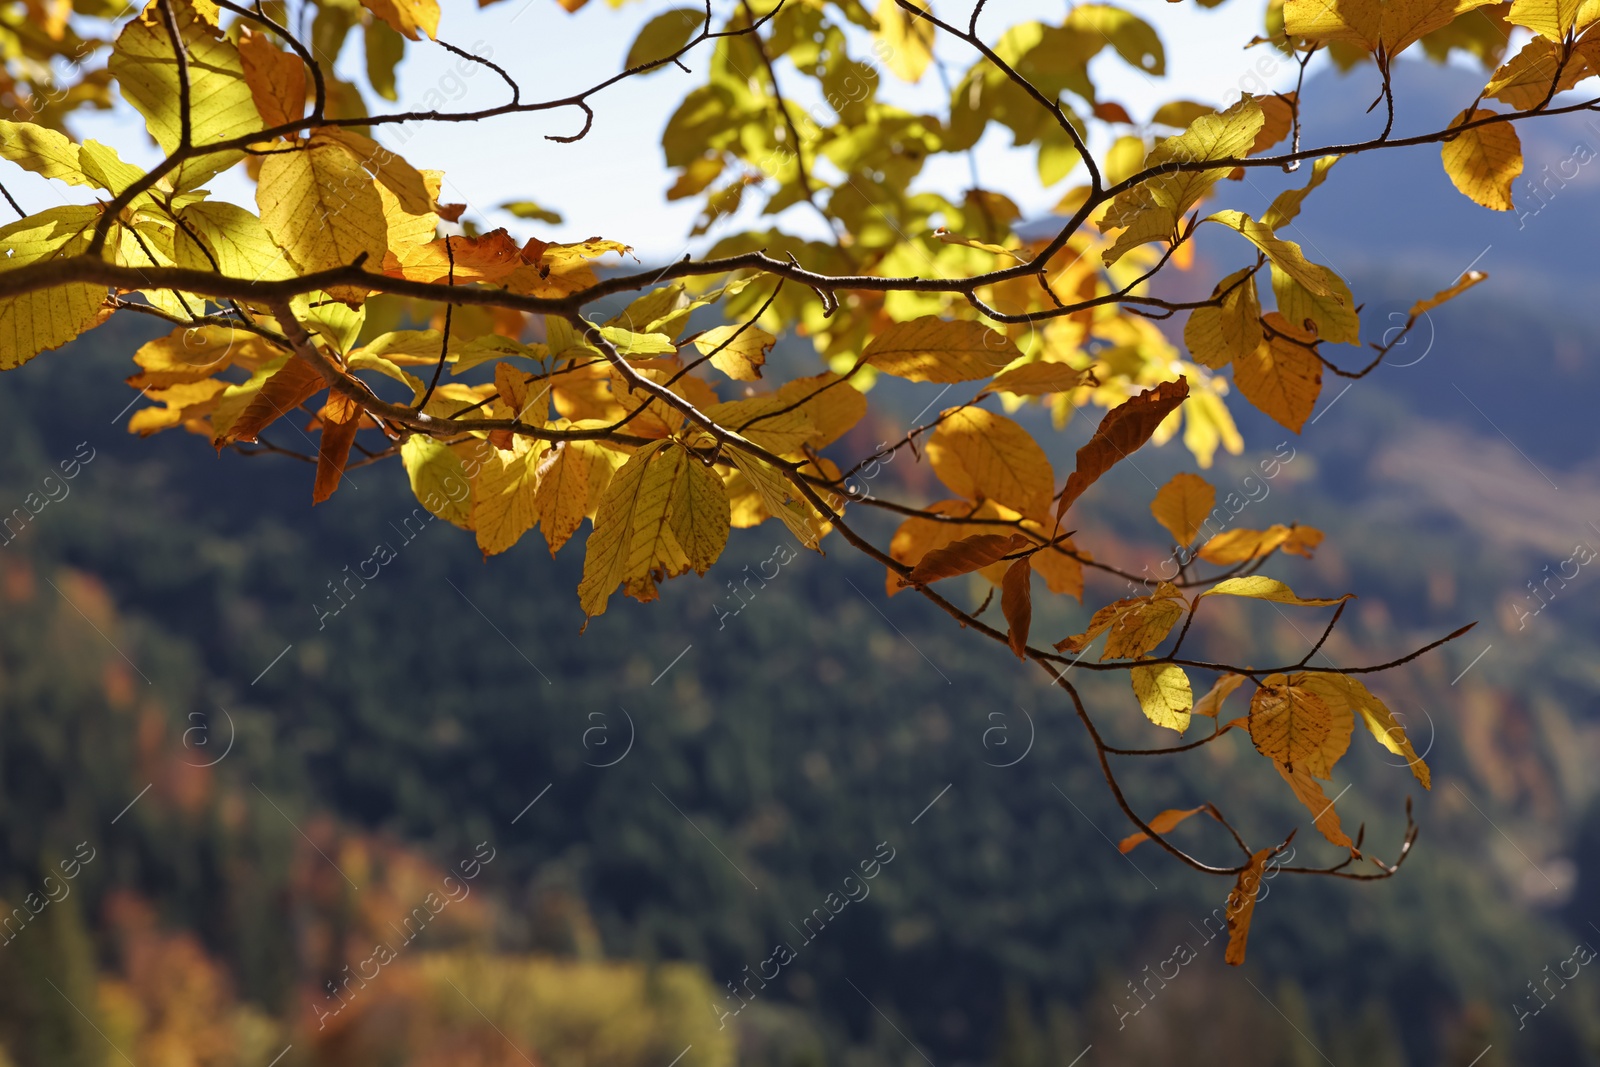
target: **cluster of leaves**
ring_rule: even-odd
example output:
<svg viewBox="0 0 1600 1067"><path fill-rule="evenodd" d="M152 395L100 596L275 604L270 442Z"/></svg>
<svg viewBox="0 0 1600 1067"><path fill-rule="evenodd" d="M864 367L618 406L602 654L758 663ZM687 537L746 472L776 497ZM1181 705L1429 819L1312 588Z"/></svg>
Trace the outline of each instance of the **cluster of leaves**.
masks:
<svg viewBox="0 0 1600 1067"><path fill-rule="evenodd" d="M1321 534L1298 527L1227 531L1197 548L1214 575L1190 574L1188 554L1215 496L1195 475L1163 487L1153 508L1186 559L1177 581L1155 583L1097 561L1063 529L1080 496L1122 457L1179 434L1202 467L1243 447L1225 404L1227 367L1244 399L1295 432L1316 408L1324 371L1355 378L1373 371L1406 333L1398 330L1357 370L1333 363L1323 346L1361 343L1361 316L1346 282L1281 234L1342 155L1434 142L1455 185L1485 207L1507 210L1521 161L1513 121L1600 106L1554 101L1600 69L1598 0L1342 0L1272 3L1260 47L1278 49L1300 69L1296 90L1214 107L1171 100L1143 124L1096 91L1090 68L1103 55L1159 77L1166 55L1150 24L1110 4L1079 4L1057 26L1025 21L990 39L979 1L963 29L915 0L781 0L773 7L666 11L643 26L621 72L577 94L531 102L504 68L440 40L437 0L333 0L305 7L310 31L294 33L282 3L155 0L96 45L82 46L71 27L121 19L91 4L72 19L47 0L25 31L6 23L6 93L50 101L0 122L0 156L42 176L95 191L95 202L28 213L0 231L0 367L14 368L124 309L174 322L176 330L138 350L132 385L154 402L129 421L140 434L180 426L243 452L289 452L316 465L313 501L328 499L351 467L398 455L423 508L474 534L485 555L504 551L537 526L553 554L590 520L578 601L592 618L618 589L647 602L665 580L714 565L732 529L776 519L808 549L832 532L887 567L889 593L910 586L964 625L1043 667L1071 698L1117 800L1142 834L1198 870L1239 878L1236 893L1253 900L1259 869L1285 846L1252 850L1212 805L1246 859L1232 866L1202 863L1166 838L1182 811L1143 820L1122 794L1108 756L1182 753L1242 726L1348 858L1307 873L1384 877L1345 870L1360 854L1317 785L1347 748L1356 714L1428 784L1399 724L1355 677L1410 660L1344 670L1257 669L1179 658L1203 597L1224 594L1334 610L1330 633L1345 600L1305 599L1255 571L1277 552L1309 556ZM483 230L440 199L441 180L379 144L382 131L416 122L476 122L565 107L583 113L582 138L595 122L588 98L620 80L677 68L696 49L710 56L662 136L673 199L703 197L700 234L760 196L765 215L813 214L832 236L807 240L780 227L720 238L702 255L638 273L604 259L629 251L615 240L563 244ZM368 113L361 88L339 79L328 62L358 25L365 36L369 96L397 99L394 70L408 43L429 40L500 78L511 100L477 111ZM970 152L992 123L1036 150L1041 184L1065 183L1053 236L1020 238L1016 201L978 181L956 199L921 185L931 156ZM1482 95L1443 131L1394 138L1390 62L1416 42L1437 57L1462 47L1496 68ZM1339 64L1375 63L1389 120L1377 138L1305 149L1300 99L1306 65L1325 48ZM1196 713L1220 723L1206 739L1160 750L1107 745L1065 674L1106 633L1100 669L1125 670L1150 722L1182 732ZM877 375L960 388L965 399L860 460L846 454ZM1083 598L1086 566L1142 583L1146 592L1099 608L1084 631L1044 648L1030 643L1034 574L1052 594ZM143 118L163 160L147 171L64 131L73 107L106 104L110 84ZM1193 235L1202 221L1238 232L1254 260L1219 279L1206 300L1173 301L1152 286L1160 271L1193 269ZM920 504L863 491L860 471L918 443L949 497ZM1061 484L1021 408L1046 407L1058 429L1087 404L1109 409ZM1261 217L1202 206L1251 168L1293 169L1312 160L1306 185L1279 195ZM915 115L878 98L883 74L916 83L935 70L951 88L943 114ZM775 384L766 379L768 350L787 331L810 339L827 370ZM955 604L936 583L976 572L999 590L1003 627ZM109 60L56 95L57 58L110 42ZM849 505L890 511L904 520L884 547L846 519ZM256 210L210 198L209 183L237 167L256 184ZM1256 686L1248 717L1220 725L1222 700L1246 679ZM1504 66L1495 32L1510 24L1536 35ZM1483 278L1472 274L1415 306L1405 327ZM1184 355L1155 324L1185 311ZM281 422L311 445L304 453L263 436ZM1212 693L1195 702L1187 669L1218 673ZM950 72L940 43L971 50L971 67ZM522 219L555 218L532 200L507 206ZM595 308L624 293L632 300L612 316Z"/></svg>

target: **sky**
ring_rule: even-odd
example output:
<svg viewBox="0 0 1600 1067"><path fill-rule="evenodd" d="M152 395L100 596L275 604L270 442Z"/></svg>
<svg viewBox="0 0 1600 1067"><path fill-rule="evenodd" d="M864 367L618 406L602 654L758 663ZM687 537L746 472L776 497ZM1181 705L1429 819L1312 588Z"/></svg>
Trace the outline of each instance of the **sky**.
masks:
<svg viewBox="0 0 1600 1067"><path fill-rule="evenodd" d="M700 208L695 199L668 204L664 195L671 182L658 141L668 118L699 77L668 68L619 83L589 99L596 113L590 134L573 144L545 140L547 134L570 135L581 127L582 114L572 108L459 124L417 124L407 139L393 127L378 127L377 139L419 168L445 171L444 201L467 203L470 217L487 226L507 226L516 237L571 241L599 235L629 243L645 261L700 251L722 235L760 224L751 206L695 241L687 237ZM552 0L502 0L483 10L460 0L447 0L438 36L506 67L529 100L565 97L619 71L633 38L649 17L683 5L683 0L635 0L618 9L601 0L569 15ZM1126 65L1108 47L1090 68L1104 99L1121 102L1135 118L1146 119L1161 103L1179 98L1224 105L1243 91L1264 92L1293 86L1295 68L1268 48L1243 49L1261 29L1262 5L1251 0L1230 0L1209 11L1191 2L1128 1L1129 8L1154 25L1167 47L1167 76L1151 77ZM443 95L454 111L490 107L509 98L506 86L489 70L469 65L426 40L409 46L399 72L399 102L374 111L418 109L430 94ZM1047 191L1039 186L1032 151L1009 148L1009 133L991 129L976 150L983 186L1009 194L1031 215L1044 214L1075 178ZM111 144L128 161L149 166L160 158L136 114L121 104L109 113L89 113L73 120L74 134ZM1009 26L1028 19L1059 23L1070 7L1061 0L997 0L986 11L979 30L992 42ZM62 186L2 163L6 185L28 211L90 198L92 191ZM944 92L931 68L918 85L907 85L886 72L880 80L880 98L918 112L943 112ZM970 182L966 158L950 156L931 159L918 187L958 195ZM498 205L527 198L560 212L565 222L555 226L513 218ZM977 58L969 47L940 35L935 52L957 78ZM213 183L214 197L253 207L254 188L237 173ZM789 231L816 237L821 221L793 208L778 220ZM348 75L363 64L360 34L355 32L337 62ZM971 5L935 0L935 11L959 25L966 22ZM812 82L791 70L785 84L802 107L818 104L795 89ZM870 41L863 32L852 41L853 55L870 58ZM686 57L691 70L707 60L709 44ZM712 0L719 15L729 0Z"/></svg>

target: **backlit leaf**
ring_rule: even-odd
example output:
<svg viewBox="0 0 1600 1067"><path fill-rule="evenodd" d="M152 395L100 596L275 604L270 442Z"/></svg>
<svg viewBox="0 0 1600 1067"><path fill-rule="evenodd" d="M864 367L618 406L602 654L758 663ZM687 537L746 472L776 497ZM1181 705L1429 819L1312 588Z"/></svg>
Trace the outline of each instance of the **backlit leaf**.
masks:
<svg viewBox="0 0 1600 1067"><path fill-rule="evenodd" d="M1321 390L1322 364L1308 347L1307 334L1297 330L1275 313L1269 313L1268 324L1275 332L1261 343L1254 352L1234 361L1234 381L1241 393L1256 407L1284 427L1298 433L1312 413Z"/></svg>
<svg viewBox="0 0 1600 1067"><path fill-rule="evenodd" d="M356 159L343 145L314 136L302 150L272 152L262 163L257 198L263 227L299 270L306 273L352 264L365 255L368 269L377 269L388 247L383 205L373 182Z"/></svg>
<svg viewBox="0 0 1600 1067"><path fill-rule="evenodd" d="M1192 816L1204 812L1214 812L1209 804L1189 809L1170 809L1160 812L1146 823L1155 833L1164 835ZM1141 831L1124 838L1118 845L1119 851L1125 854L1145 841L1150 840L1149 835Z"/></svg>
<svg viewBox="0 0 1600 1067"><path fill-rule="evenodd" d="M473 509L472 486L460 457L448 446L431 438L413 434L401 444L401 457L417 500L432 514L464 529L471 529Z"/></svg>
<svg viewBox="0 0 1600 1067"><path fill-rule="evenodd" d="M727 542L730 528L730 511L727 491L723 482L711 469L696 459L690 458L686 464L687 482L684 493L675 500L669 518L674 535L696 573L703 575L719 558Z"/></svg>
<svg viewBox="0 0 1600 1067"><path fill-rule="evenodd" d="M238 45L243 74L263 123L271 128L298 120L304 116L307 94L307 78L305 68L299 57L276 47L265 35L253 32L247 26L241 29Z"/></svg>
<svg viewBox="0 0 1600 1067"><path fill-rule="evenodd" d="M1253 273L1248 268L1230 274L1217 283L1212 295L1220 304L1195 308L1184 328L1184 340L1194 360L1204 366L1215 369L1225 367L1234 360L1252 353L1261 342L1263 335L1260 323L1261 311Z"/></svg>
<svg viewBox="0 0 1600 1067"><path fill-rule="evenodd" d="M0 298L0 371L16 368L40 352L63 345L100 321L106 289L99 285L76 283ZM23 269L32 264L85 253L98 211L94 206L64 206L45 209L0 229L0 273Z"/></svg>
<svg viewBox="0 0 1600 1067"><path fill-rule="evenodd" d="M990 499L1031 517L1042 517L1047 511L1055 479L1048 459L1038 442L1015 421L980 408L949 409L926 441L925 452L936 476L955 493L975 501Z"/></svg>
<svg viewBox="0 0 1600 1067"><path fill-rule="evenodd" d="M1288 782L1296 797L1313 815L1314 825L1331 844L1354 850L1353 842L1343 830L1337 812L1313 776L1302 767L1291 769L1281 764L1274 764L1280 775Z"/></svg>
<svg viewBox="0 0 1600 1067"><path fill-rule="evenodd" d="M1219 677L1210 690L1195 703L1192 710L1194 714L1217 718L1223 704L1231 693L1238 689L1246 679L1244 675L1229 673Z"/></svg>
<svg viewBox="0 0 1600 1067"><path fill-rule="evenodd" d="M1176 381L1163 383L1152 389L1145 390L1109 411L1104 417L1089 441L1077 451L1075 468L1068 478L1057 507L1057 517L1063 516L1081 494L1115 464L1143 446L1167 417L1178 407L1190 393L1187 378L1179 377Z"/></svg>
<svg viewBox="0 0 1600 1067"><path fill-rule="evenodd" d="M1019 558L1009 565L1002 583L1001 609L1008 625L1008 644L1019 659L1025 658L1032 617L1031 592L1032 568L1028 558Z"/></svg>
<svg viewBox="0 0 1600 1067"><path fill-rule="evenodd" d="M732 379L742 381L759 380L768 353L777 340L773 335L753 325L742 327L729 325L710 329L699 335L694 342L696 348L702 355L709 356L711 364Z"/></svg>
<svg viewBox="0 0 1600 1067"><path fill-rule="evenodd" d="M348 457L364 414L360 405L343 397L338 397L324 408L318 451L318 460L313 492L313 505L329 499L340 483Z"/></svg>
<svg viewBox="0 0 1600 1067"><path fill-rule="evenodd" d="M1123 230L1102 257L1108 266L1115 263L1132 248L1147 241L1165 238L1175 232L1179 221L1227 171L1223 169L1169 171L1118 194L1099 223L1102 231ZM1165 163L1231 159L1247 155L1265 121L1259 103L1247 96L1228 110L1196 119L1184 132L1161 142L1144 161L1144 170L1155 170Z"/></svg>
<svg viewBox="0 0 1600 1067"><path fill-rule="evenodd" d="M1417 781L1431 790L1431 773L1422 757L1418 756L1404 728L1389 709L1357 677L1329 672L1305 672L1299 684L1316 692L1332 707L1344 706L1359 714L1376 740L1390 752L1404 758Z"/></svg>
<svg viewBox="0 0 1600 1067"><path fill-rule="evenodd" d="M236 46L203 14L195 0L169 0L187 56L192 144L204 145L243 136L263 127ZM144 116L148 129L164 152L171 153L179 146L182 130L179 65L158 3L152 3L118 35L108 65L124 98ZM243 157L240 151L206 154L180 165L173 183L179 190L194 188Z"/></svg>
<svg viewBox="0 0 1600 1067"><path fill-rule="evenodd" d="M1167 482L1157 493L1150 506L1153 516L1172 536L1178 546L1187 546L1192 542L1215 505L1215 488L1204 479L1191 473L1181 472Z"/></svg>
<svg viewBox="0 0 1600 1067"><path fill-rule="evenodd" d="M1110 632L1101 660L1121 658L1138 659L1162 642L1185 611L1185 606L1180 594L1171 585L1164 583L1154 595L1123 598L1096 611L1085 631L1056 643L1056 650L1066 652L1081 652L1100 634Z"/></svg>
<svg viewBox="0 0 1600 1067"><path fill-rule="evenodd" d="M1441 153L1445 171L1458 190L1477 203L1492 210L1507 211L1512 209L1512 182L1524 170L1520 139L1509 122L1495 122L1468 129L1442 145ZM1493 118L1496 113L1483 109L1470 109L1461 113L1451 124L1452 128L1467 122Z"/></svg>
<svg viewBox="0 0 1600 1067"><path fill-rule="evenodd" d="M588 510L594 486L608 482L612 471L608 457L611 453L598 443L581 440L570 440L556 443L541 455L538 470L538 486L535 505L540 517L540 527L552 556L565 544L581 525Z"/></svg>
<svg viewBox="0 0 1600 1067"><path fill-rule="evenodd" d="M647 22L636 37L624 62L624 69L631 69L652 62L658 62L679 52L705 24L706 18L703 11L685 7L666 11Z"/></svg>
<svg viewBox="0 0 1600 1067"><path fill-rule="evenodd" d="M1075 369L1068 364L1038 361L1017 366L998 374L981 392L1004 392L1019 396L1036 396L1070 391L1085 383L1089 376L1087 372Z"/></svg>
<svg viewBox="0 0 1600 1067"><path fill-rule="evenodd" d="M1181 667L1171 664L1134 666L1130 671L1132 687L1146 717L1156 725L1175 730L1181 734L1189 727L1193 702L1193 695L1189 679Z"/></svg>
<svg viewBox="0 0 1600 1067"><path fill-rule="evenodd" d="M1225 963L1234 966L1242 965L1246 957L1247 945L1253 913L1258 897L1266 861L1273 853L1272 848L1254 852L1229 895L1225 911L1229 934L1229 939L1225 954Z"/></svg>
<svg viewBox="0 0 1600 1067"><path fill-rule="evenodd" d="M918 82L933 59L933 47L936 30L932 23L905 10L894 0L881 0L875 13L878 26L876 37L882 49L882 59L891 72L904 81L914 83ZM925 0L912 0L926 12L928 6Z"/></svg>
<svg viewBox="0 0 1600 1067"><path fill-rule="evenodd" d="M914 566L908 578L911 583L924 584L980 570L1024 549L1033 542L1021 535L1008 535L997 533L985 533L967 536L943 546L929 550Z"/></svg>
<svg viewBox="0 0 1600 1067"><path fill-rule="evenodd" d="M1304 761L1318 750L1330 732L1332 711L1322 699L1310 690L1290 684L1270 685L1262 684L1252 698L1249 720L1249 731L1256 748L1264 755L1291 768Z"/></svg>
<svg viewBox="0 0 1600 1067"><path fill-rule="evenodd" d="M363 6L382 19L393 29L413 41L420 40L422 34L436 39L441 7L436 0L361 0Z"/></svg>
<svg viewBox="0 0 1600 1067"><path fill-rule="evenodd" d="M1395 56L1425 35L1448 25L1460 14L1482 6L1491 0L1286 0L1283 7L1284 27L1289 34L1319 41L1350 41L1373 53L1383 48L1386 57Z"/></svg>
<svg viewBox="0 0 1600 1067"><path fill-rule="evenodd" d="M505 552L540 520L537 498L539 464L544 442L519 437L513 450L491 449L483 460L473 484L473 521L478 547L485 557Z"/></svg>
<svg viewBox="0 0 1600 1067"><path fill-rule="evenodd" d="M79 156L79 147L58 131L30 123L0 120L0 156L44 177L58 179L74 185L89 186L94 184L82 171Z"/></svg>
<svg viewBox="0 0 1600 1067"><path fill-rule="evenodd" d="M1355 594L1349 594L1336 598L1300 598L1285 584L1275 579L1261 575L1250 575L1225 579L1204 592L1200 596L1223 595L1246 597L1299 606L1333 606L1352 598Z"/></svg>
<svg viewBox="0 0 1600 1067"><path fill-rule="evenodd" d="M587 617L603 614L611 594L624 582L646 578L662 548L661 541L668 533L667 516L675 496L681 491L686 452L671 441L656 441L639 448L616 473L601 503L586 545L583 575L578 590L580 604Z"/></svg>
<svg viewBox="0 0 1600 1067"><path fill-rule="evenodd" d="M975 321L947 321L934 316L926 316L906 322L896 323L876 336L866 347L863 354L868 363L887 373L916 382L953 383L989 377L1019 357L1021 353L1006 335Z"/></svg>

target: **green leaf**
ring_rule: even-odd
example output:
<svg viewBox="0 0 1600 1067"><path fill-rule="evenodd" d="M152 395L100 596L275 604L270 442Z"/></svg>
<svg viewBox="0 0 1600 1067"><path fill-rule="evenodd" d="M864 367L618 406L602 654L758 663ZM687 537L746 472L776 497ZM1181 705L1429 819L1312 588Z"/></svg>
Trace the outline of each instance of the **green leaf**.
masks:
<svg viewBox="0 0 1600 1067"><path fill-rule="evenodd" d="M706 16L703 10L684 7L669 10L653 18L643 27L630 48L624 63L624 69L632 69L648 63L664 60L680 51L706 23ZM664 69L668 64L662 64L652 70Z"/></svg>
<svg viewBox="0 0 1600 1067"><path fill-rule="evenodd" d="M404 56L405 39L386 22L381 20L374 20L364 27L364 46L367 77L374 91L382 98L392 102L398 99L395 68Z"/></svg>

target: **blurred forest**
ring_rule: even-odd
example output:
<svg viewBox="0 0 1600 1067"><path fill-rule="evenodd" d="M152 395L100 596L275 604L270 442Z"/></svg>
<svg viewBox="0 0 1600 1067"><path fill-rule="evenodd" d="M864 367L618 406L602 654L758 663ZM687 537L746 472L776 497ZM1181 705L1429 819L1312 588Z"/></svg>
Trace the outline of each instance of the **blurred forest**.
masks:
<svg viewBox="0 0 1600 1067"><path fill-rule="evenodd" d="M1359 384L1299 440L1244 413L1247 452L1207 473L1222 494L1270 457L1286 457L1259 517L1322 526L1329 542L1291 577L1298 589L1356 589L1352 625L1326 649L1336 663L1482 619L1469 639L1380 680L1437 775L1432 793L1415 797L1422 836L1401 877L1375 885L1269 882L1243 971L1225 968L1214 936L1218 887L1152 853L1117 854L1120 822L1064 706L1037 678L906 597L885 599L883 574L860 560L787 555L770 527L740 532L706 579L673 584L653 606L619 605L579 637L575 549L550 562L536 539L485 563L468 536L418 522L404 482L353 469L351 492L309 509L309 469L281 457L216 456L198 439L130 439L117 416L133 392L111 387L145 324L117 321L0 389L0 503L12 516L0 556L0 899L0 1063L64 1065L772 1065L1171 1063L1495 1065L1600 1062L1600 988L1574 946L1600 943L1600 818L1593 810L1597 661L1570 651L1600 633L1600 604L1578 577L1547 582L1583 541L1600 547L1600 463L1549 434L1537 406L1495 409L1500 436L1442 393L1495 397L1498 354L1513 344L1540 362L1552 397L1594 396L1600 370L1560 354L1597 345L1594 325L1555 320L1484 290L1440 317L1431 357ZM1131 782L1151 809L1225 800L1275 835L1305 820L1238 738ZM1142 501L1186 459L1170 447L1110 476L1088 515L1122 544L1126 568L1159 563L1162 540ZM1348 763L1347 822L1365 821L1367 848L1392 856L1410 783L1371 751ZM1297 657L1311 642L1264 604L1215 615L1214 640ZM1142 718L1121 686L1083 683L1100 708L1129 708L1124 741L1141 737ZM1559 507L1530 498L1531 464L1563 486ZM860 455L902 428L864 425L846 445ZM902 459L879 475L919 486L927 468ZM372 580L351 579L382 543L394 556ZM1054 438L1065 455L1088 430L1075 424ZM1374 274L1357 293L1399 287ZM1305 859L1328 849L1300 835ZM1221 833L1194 820L1179 835Z"/></svg>

